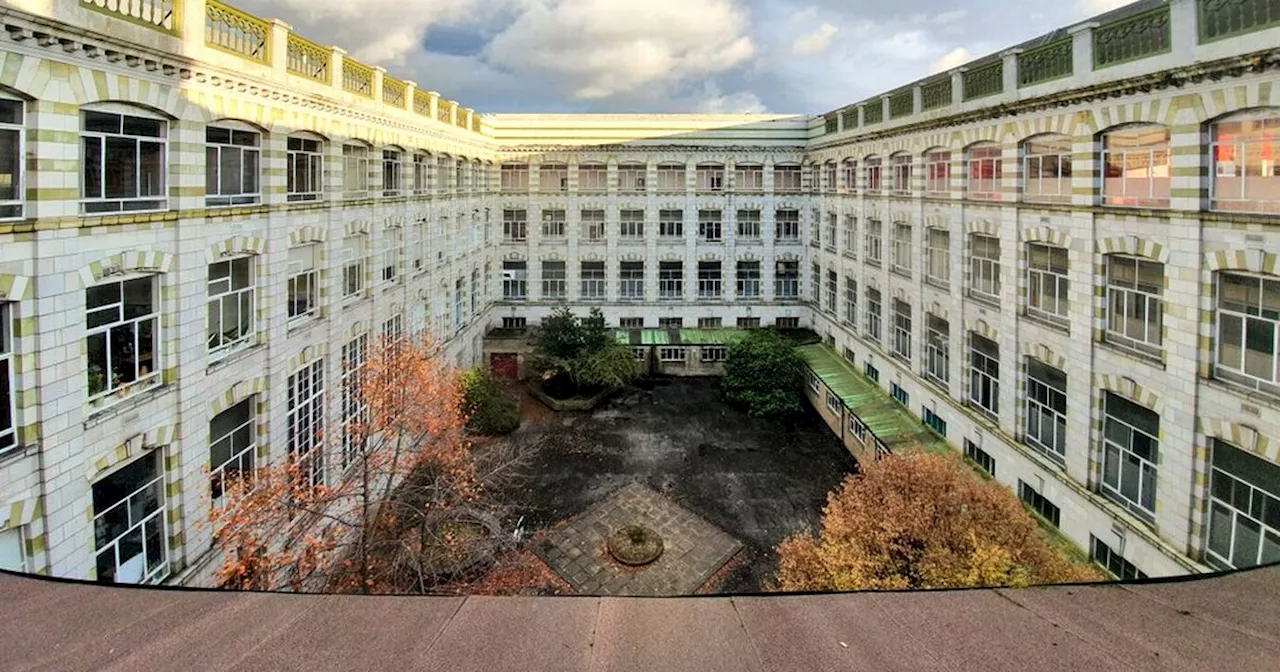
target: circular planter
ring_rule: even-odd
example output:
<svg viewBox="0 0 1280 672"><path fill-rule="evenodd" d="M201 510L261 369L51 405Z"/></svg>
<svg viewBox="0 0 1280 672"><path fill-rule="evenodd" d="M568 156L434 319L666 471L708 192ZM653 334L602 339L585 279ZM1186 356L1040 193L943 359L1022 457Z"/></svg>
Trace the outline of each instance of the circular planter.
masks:
<svg viewBox="0 0 1280 672"><path fill-rule="evenodd" d="M649 564L657 560L663 552L664 546L662 539L658 534L649 528L641 525L629 525L621 528L612 533L607 539L606 545L610 554L617 562L629 566L641 566Z"/></svg>

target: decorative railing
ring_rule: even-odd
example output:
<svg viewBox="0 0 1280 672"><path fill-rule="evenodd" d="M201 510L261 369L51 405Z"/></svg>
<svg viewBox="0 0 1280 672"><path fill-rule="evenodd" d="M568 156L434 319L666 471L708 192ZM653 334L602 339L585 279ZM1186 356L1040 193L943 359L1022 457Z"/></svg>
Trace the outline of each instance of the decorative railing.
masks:
<svg viewBox="0 0 1280 672"><path fill-rule="evenodd" d="M462 128L467 128L467 123L466 116L463 109L459 107L455 116L455 125Z"/></svg>
<svg viewBox="0 0 1280 672"><path fill-rule="evenodd" d="M895 119L913 114L914 112L914 88L901 91L890 96L889 100L890 118Z"/></svg>
<svg viewBox="0 0 1280 672"><path fill-rule="evenodd" d="M1280 25L1280 3L1273 0L1198 0L1199 43L1204 43Z"/></svg>
<svg viewBox="0 0 1280 672"><path fill-rule="evenodd" d="M996 61L987 65L962 73L963 99L967 101L987 96L1001 93L1003 89L1003 61Z"/></svg>
<svg viewBox="0 0 1280 672"><path fill-rule="evenodd" d="M824 134L836 133L839 129L839 118L834 114L825 115L824 122Z"/></svg>
<svg viewBox="0 0 1280 672"><path fill-rule="evenodd" d="M373 84L374 70L370 67L353 60L343 58L342 80L343 90L372 98L373 92L372 88Z"/></svg>
<svg viewBox="0 0 1280 672"><path fill-rule="evenodd" d="M413 111L418 114L427 115L430 113L430 95L424 91L419 89L414 91L413 104Z"/></svg>
<svg viewBox="0 0 1280 672"><path fill-rule="evenodd" d="M471 128L472 132L481 133L481 123L479 115L472 113Z"/></svg>
<svg viewBox="0 0 1280 672"><path fill-rule="evenodd" d="M454 103L441 100L437 102L437 111L436 116L437 120L448 124L451 120L451 108L454 107Z"/></svg>
<svg viewBox="0 0 1280 672"><path fill-rule="evenodd" d="M872 102L863 106L863 120L865 125L869 125L882 122L883 120L883 104L881 99L877 98Z"/></svg>
<svg viewBox="0 0 1280 672"><path fill-rule="evenodd" d="M389 105L401 108L405 108L407 87L405 83L397 79L387 76L384 73L382 94L383 102Z"/></svg>
<svg viewBox="0 0 1280 672"><path fill-rule="evenodd" d="M216 0L206 0L205 32L207 45L262 63L269 63L268 47L270 31L270 26L268 22Z"/></svg>
<svg viewBox="0 0 1280 672"><path fill-rule="evenodd" d="M1158 8L1096 28L1093 33L1093 57L1095 70L1168 52L1171 48L1170 18L1168 4Z"/></svg>
<svg viewBox="0 0 1280 672"><path fill-rule="evenodd" d="M1017 74L1019 87L1035 84L1073 75L1073 39L1069 37L1017 55Z"/></svg>
<svg viewBox="0 0 1280 672"><path fill-rule="evenodd" d="M953 103L953 94L952 77L948 75L927 84L921 86L922 110L929 110L949 106Z"/></svg>
<svg viewBox="0 0 1280 672"><path fill-rule="evenodd" d="M331 51L302 37L290 33L287 42L286 70L291 73L325 83L330 83L330 69Z"/></svg>
<svg viewBox="0 0 1280 672"><path fill-rule="evenodd" d="M857 108L852 108L842 113L841 118L841 123L844 129L852 129L857 127L859 122Z"/></svg>
<svg viewBox="0 0 1280 672"><path fill-rule="evenodd" d="M80 6L140 25L175 35L180 34L177 13L179 0L80 0Z"/></svg>

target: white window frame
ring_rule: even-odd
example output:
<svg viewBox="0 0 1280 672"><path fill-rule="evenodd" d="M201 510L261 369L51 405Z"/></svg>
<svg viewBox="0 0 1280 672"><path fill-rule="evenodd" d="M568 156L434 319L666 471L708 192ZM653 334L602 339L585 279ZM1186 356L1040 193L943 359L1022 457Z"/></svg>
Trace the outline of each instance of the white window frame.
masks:
<svg viewBox="0 0 1280 672"><path fill-rule="evenodd" d="M659 361L663 363L682 363L686 362L687 354L685 347L658 347Z"/></svg>
<svg viewBox="0 0 1280 672"><path fill-rule="evenodd" d="M289 322L301 322L317 315L319 307L319 265L320 243L309 242L289 248L287 267L287 293L286 297L288 318ZM293 298L299 296L306 297L303 302L305 309L299 310L295 307L300 303Z"/></svg>
<svg viewBox="0 0 1280 672"><path fill-rule="evenodd" d="M687 188L686 166L684 164L664 163L657 166L657 191L662 192L684 192Z"/></svg>
<svg viewBox="0 0 1280 672"><path fill-rule="evenodd" d="M578 192L606 192L608 185L608 168L606 164L600 163L587 163L578 165Z"/></svg>
<svg viewBox="0 0 1280 672"><path fill-rule="evenodd" d="M541 265L541 271L542 299L547 300L557 300L567 298L567 269L566 262L560 261L542 260ZM558 264L558 269L554 267Z"/></svg>
<svg viewBox="0 0 1280 672"><path fill-rule="evenodd" d="M367 235L357 234L343 239L342 254L343 271L342 284L342 298L347 299L363 296L366 289L366 274L365 270L366 262L365 250L367 245Z"/></svg>
<svg viewBox="0 0 1280 672"><path fill-rule="evenodd" d="M712 243L718 243L723 241L722 217L723 210L708 210L698 210L699 239L703 242Z"/></svg>
<svg viewBox="0 0 1280 672"><path fill-rule="evenodd" d="M639 301L644 299L644 262L620 262L618 279L619 285L619 299L626 301ZM638 269L634 264L639 264Z"/></svg>
<svg viewBox="0 0 1280 672"><path fill-rule="evenodd" d="M924 373L927 378L931 379L945 387L949 384L949 322L928 312L926 318L925 360Z"/></svg>
<svg viewBox="0 0 1280 672"><path fill-rule="evenodd" d="M382 152L382 196L387 197L395 197L401 195L403 188L403 152L395 148L384 148Z"/></svg>
<svg viewBox="0 0 1280 672"><path fill-rule="evenodd" d="M606 238L606 212L602 209L584 209L580 211L580 218L584 239L589 242L604 242ZM544 231L547 223L544 220Z"/></svg>
<svg viewBox="0 0 1280 672"><path fill-rule="evenodd" d="M838 397L829 390L825 394L825 401L826 409L831 413L838 416L842 415L842 409L843 403Z"/></svg>
<svg viewBox="0 0 1280 672"><path fill-rule="evenodd" d="M256 283L257 277L256 268L257 256L246 255L217 261L208 266L207 289L207 310L208 318L206 342L210 363L219 361L235 353L253 346L256 340ZM236 285L237 269L243 269L246 280L243 286ZM234 325L226 324L229 312L237 318Z"/></svg>
<svg viewBox="0 0 1280 672"><path fill-rule="evenodd" d="M1273 109L1236 115L1213 123L1210 128L1210 206L1213 210L1276 214L1280 213L1280 196L1274 193L1280 186L1280 172L1276 163L1280 156L1280 116ZM1234 125L1240 128L1233 137L1223 140L1221 128L1225 125ZM1239 181L1238 189L1229 189L1218 181L1229 179ZM1249 198L1250 193L1272 195L1272 198ZM1250 175L1250 159L1258 164ZM1230 160L1223 161L1223 154L1231 154ZM1269 151L1271 158L1264 158Z"/></svg>
<svg viewBox="0 0 1280 672"><path fill-rule="evenodd" d="M997 342L970 332L969 363L969 377L968 400L970 406L993 420L998 420L1000 375L999 347ZM984 342L992 344L989 353Z"/></svg>
<svg viewBox="0 0 1280 672"><path fill-rule="evenodd" d="M1069 254L1066 248L1042 242L1029 242L1027 246L1028 271L1027 313L1060 324L1068 324ZM1055 262L1060 258L1062 263L1060 269Z"/></svg>
<svg viewBox="0 0 1280 672"><path fill-rule="evenodd" d="M826 229L825 236L825 242L827 249L834 251L837 245L838 217L838 213L827 213Z"/></svg>
<svg viewBox="0 0 1280 672"><path fill-rule="evenodd" d="M1209 563L1220 568L1246 568L1273 561L1278 558L1264 554L1265 549L1280 547L1280 529L1269 525L1264 521L1273 509L1280 506L1280 492L1262 487L1276 482L1275 478L1269 479L1248 480L1246 476L1257 476L1261 474L1237 474L1226 471L1220 463L1228 461L1223 456L1229 450L1240 454L1235 461L1252 462L1257 470L1275 471L1280 468L1223 441L1214 439L1210 466L1210 482L1206 494L1208 501L1206 515L1205 556ZM1247 529L1254 538L1254 553L1252 558L1241 558L1236 555L1249 550L1240 537L1242 529ZM1224 544L1228 551L1225 555L1221 550ZM1227 530L1221 530L1225 522ZM1270 545L1263 543L1264 538Z"/></svg>
<svg viewBox="0 0 1280 672"><path fill-rule="evenodd" d="M659 301L679 301L683 299L683 288L684 264L680 261L659 261L658 281L659 287Z"/></svg>
<svg viewBox="0 0 1280 672"><path fill-rule="evenodd" d="M974 233L969 236L969 293L995 302L999 301L1001 289L1001 244L999 238L982 234Z"/></svg>
<svg viewBox="0 0 1280 672"><path fill-rule="evenodd" d="M713 301L722 299L722 285L723 271L722 262L716 261L700 261L697 268L698 278L698 300L705 301Z"/></svg>
<svg viewBox="0 0 1280 672"><path fill-rule="evenodd" d="M96 407L104 407L158 384L163 367L163 356L161 344L161 309L159 283L159 275L152 274L126 278L98 284L86 289L86 296L96 289L117 286L120 299L96 308L89 308L86 302L86 351L92 354L92 347L87 344L97 335L103 338L106 358L102 372L104 388L95 394L87 387L89 404ZM151 341L154 369L144 374L140 373L143 368L135 359L132 374L134 378L129 381L114 382L111 341L113 333L122 328L128 328L132 333L133 352L137 353L141 341L140 330L147 322L151 322ZM126 317L124 291L125 286L137 282L148 282L152 312L132 317ZM110 323L88 328L88 314L106 311L114 307L116 317Z"/></svg>
<svg viewBox="0 0 1280 672"><path fill-rule="evenodd" d="M169 123L166 119L131 108L121 110L111 109L82 110L80 117L81 185L80 212L85 215L104 215L162 211L168 209ZM132 154L135 170L132 194L118 194L109 197L106 192L111 175L120 169L107 165L109 140L118 146L132 143ZM130 119L158 124L158 136L124 132L124 124ZM144 147L152 147L159 153L159 169L157 174L145 176L142 155ZM107 117L117 117L116 132L91 131L86 128L91 114L105 124ZM91 163L88 159L90 146L95 144L99 147L98 174L92 181L88 171Z"/></svg>
<svg viewBox="0 0 1280 672"><path fill-rule="evenodd" d="M525 242L527 239L527 210L523 209L503 209L503 236L505 242Z"/></svg>
<svg viewBox="0 0 1280 672"><path fill-rule="evenodd" d="M0 137L8 137L13 151L12 157L8 157L10 171L7 175L9 186L12 190L12 198L0 198L0 221L22 220L25 216L26 176L26 126L25 101L0 93L0 104L16 107L17 123L0 120Z"/></svg>
<svg viewBox="0 0 1280 672"><path fill-rule="evenodd" d="M665 239L682 239L684 235L683 230L683 210L673 209L664 209L659 211L659 237Z"/></svg>
<svg viewBox="0 0 1280 672"><path fill-rule="evenodd" d="M781 300L794 300L799 298L800 270L799 261L780 260L775 262L775 298Z"/></svg>
<svg viewBox="0 0 1280 672"><path fill-rule="evenodd" d="M548 163L539 165L539 191L544 192L568 192L568 165L563 163Z"/></svg>
<svg viewBox="0 0 1280 672"><path fill-rule="evenodd" d="M527 275L528 271L527 262L521 261L503 261L503 300L510 301L522 301L527 299Z"/></svg>
<svg viewBox="0 0 1280 672"><path fill-rule="evenodd" d="M906 361L910 361L912 353L913 324L912 319L912 308L908 303L899 299L893 299L893 337L891 354Z"/></svg>
<svg viewBox="0 0 1280 672"><path fill-rule="evenodd" d="M642 193L646 191L646 185L647 165L640 163L623 163L618 166L618 187L620 192L637 193Z"/></svg>
<svg viewBox="0 0 1280 672"><path fill-rule="evenodd" d="M1103 391L1102 466L1100 488L1114 500L1140 516L1150 519L1154 516L1158 477L1159 429L1159 416L1152 411L1109 391ZM1155 427L1154 434L1123 417L1126 405L1154 416ZM1136 497L1129 490L1136 479ZM1144 445L1149 448L1149 456L1141 454Z"/></svg>
<svg viewBox="0 0 1280 672"><path fill-rule="evenodd" d="M837 165L834 160L829 160L823 164L823 169L822 192L833 193L837 190L837 180L838 178Z"/></svg>
<svg viewBox="0 0 1280 672"><path fill-rule="evenodd" d="M851 258L857 258L858 249L857 224L857 216L850 214L846 214L843 218L843 245L841 250L842 254Z"/></svg>
<svg viewBox="0 0 1280 672"><path fill-rule="evenodd" d="M345 143L342 148L343 162L343 196L347 199L356 199L368 197L369 192L369 149L365 144L351 143Z"/></svg>
<svg viewBox="0 0 1280 672"><path fill-rule="evenodd" d="M884 187L883 180L883 160L877 156L870 156L865 158L863 162L864 168L864 175L865 191L870 194L877 194L881 193Z"/></svg>
<svg viewBox="0 0 1280 672"><path fill-rule="evenodd" d="M740 209L735 212L736 234L737 239L744 241L757 241L761 239L762 221L762 214L760 210L744 209Z"/></svg>
<svg viewBox="0 0 1280 672"><path fill-rule="evenodd" d="M895 272L910 276L913 269L913 257L911 249L912 228L909 223L893 223L892 255L891 267Z"/></svg>
<svg viewBox="0 0 1280 672"><path fill-rule="evenodd" d="M873 342L879 343L881 339L882 315L882 297L879 289L870 287L866 289L865 336Z"/></svg>
<svg viewBox="0 0 1280 672"><path fill-rule="evenodd" d="M213 508L219 508L225 503L222 497L226 490L229 475L235 473L237 479L246 479L250 481L254 480L257 448L256 396L249 396L213 417L209 423L210 440L209 475L210 492ZM219 423L220 418L228 417L233 421L239 419L229 415L242 409L247 410L247 419L229 428L223 434L215 434L215 428ZM220 444L225 444L226 459L215 463Z"/></svg>
<svg viewBox="0 0 1280 672"><path fill-rule="evenodd" d="M925 227L925 266L924 271L925 279L933 284L949 287L951 275L950 234L949 230L933 227Z"/></svg>
<svg viewBox="0 0 1280 672"><path fill-rule="evenodd" d="M286 425L287 429L286 448L290 459L297 461L309 484L313 487L326 484L327 480L325 453L325 443L322 437L325 424L325 410L324 359L318 359L299 368L288 376L287 389Z"/></svg>
<svg viewBox="0 0 1280 672"><path fill-rule="evenodd" d="M844 322L852 329L856 332L857 319L858 289L857 282L852 276L845 274L845 307Z"/></svg>
<svg viewBox="0 0 1280 672"><path fill-rule="evenodd" d="M735 164L734 171L735 184L734 187L735 191L744 192L762 192L764 189L764 170L762 165L756 164Z"/></svg>
<svg viewBox="0 0 1280 672"><path fill-rule="evenodd" d="M1144 258L1112 254L1106 256L1106 283L1105 336L1108 342L1158 355L1162 347L1164 265L1160 262ZM1143 268L1159 267L1160 286L1144 285L1141 279ZM1134 267L1132 283L1122 283L1114 272L1123 265ZM1140 333L1130 333L1135 319L1141 322Z"/></svg>
<svg viewBox="0 0 1280 672"><path fill-rule="evenodd" d="M872 218L868 219L864 228L865 252L864 259L869 263L880 265L883 261L883 225L881 220Z"/></svg>
<svg viewBox="0 0 1280 672"><path fill-rule="evenodd" d="M736 297L740 299L759 299L761 291L761 282L762 274L760 261L738 261L735 270Z"/></svg>
<svg viewBox="0 0 1280 672"><path fill-rule="evenodd" d="M853 159L847 159L842 162L843 184L843 191L846 193L856 193L857 189L857 184L858 162Z"/></svg>
<svg viewBox="0 0 1280 672"><path fill-rule="evenodd" d="M1100 190L1102 203L1109 205L1129 207L1168 207L1171 187L1171 135L1168 127L1152 124L1142 124L1108 131L1103 134L1101 158L1098 173L1102 182ZM1124 136L1141 136L1144 131L1150 133L1163 130L1163 141L1137 145L1139 138L1134 139L1135 144L1116 147L1113 141ZM1114 162L1122 174L1118 177L1107 177L1107 168ZM1145 187L1140 187L1130 194L1131 180L1145 180ZM1146 173L1145 178L1141 175L1131 179L1126 174L1133 171ZM1107 187L1112 184L1120 185L1115 194ZM1161 184L1162 180L1164 196L1159 195Z"/></svg>
<svg viewBox="0 0 1280 672"><path fill-rule="evenodd" d="M713 363L724 362L727 357L727 348L723 345L706 345L701 347L700 354L700 361L707 363Z"/></svg>
<svg viewBox="0 0 1280 672"><path fill-rule="evenodd" d="M527 163L505 163L500 166L500 192L505 193L525 193L529 192L530 169Z"/></svg>
<svg viewBox="0 0 1280 672"><path fill-rule="evenodd" d="M980 143L970 147L966 153L966 162L967 166L965 192L967 198L983 200L1000 200L1003 180L1003 150L1000 145L992 143ZM990 177L981 177L985 172Z"/></svg>
<svg viewBox="0 0 1280 672"><path fill-rule="evenodd" d="M155 466L153 477L122 498L101 510L93 509L94 543L94 565L100 564L105 554L111 554L110 563L115 569L114 582L121 583L155 584L164 580L169 574L167 503L164 480L165 472L161 467L161 455L157 451L141 456L137 460L150 460ZM119 530L113 537L100 543L99 524L105 525L110 515L118 507L124 516L124 528ZM136 581L120 580L119 574L126 564L135 558L140 558L143 563ZM146 569L149 547L149 535L158 538L160 559L150 571ZM126 537L136 535L139 554L126 559L121 558L122 542ZM136 462L116 471L113 475L117 475L133 466ZM147 512L148 494L155 508ZM96 578L101 581L107 578L99 573ZM110 475L93 484L100 483L110 479ZM135 520L135 514L142 514Z"/></svg>
<svg viewBox="0 0 1280 672"><path fill-rule="evenodd" d="M400 277L400 260L403 250L403 231L401 226L391 226L383 229L381 239L381 251L379 261L378 278L381 284L395 283Z"/></svg>
<svg viewBox="0 0 1280 672"><path fill-rule="evenodd" d="M780 165L775 165L773 169L773 192L792 193L800 192L802 188L802 167L797 164L784 164Z"/></svg>
<svg viewBox="0 0 1280 672"><path fill-rule="evenodd" d="M207 126L205 142L206 150L206 207L222 207L258 204L262 199L261 154L262 136L258 131L240 123L224 121ZM230 158L239 169L233 186L224 184L224 173L223 158ZM226 140L211 138L211 134L226 132ZM246 172L251 172L252 185L245 185ZM253 163L252 171L245 171L248 163ZM237 142L237 138L250 143Z"/></svg>
<svg viewBox="0 0 1280 672"><path fill-rule="evenodd" d="M828 269L826 275L825 298L826 310L828 313L835 314L838 300L838 275L834 270Z"/></svg>
<svg viewBox="0 0 1280 672"><path fill-rule="evenodd" d="M17 393L15 385L12 331L11 303L0 302L0 455L19 447L17 433L18 425L16 401Z"/></svg>
<svg viewBox="0 0 1280 672"><path fill-rule="evenodd" d="M1215 328L1214 369L1217 377L1261 391L1280 395L1280 298L1280 277L1236 271L1219 271L1215 279ZM1256 351L1248 346L1265 344L1267 331L1271 333L1269 355L1266 376L1259 375L1258 367L1250 365L1251 353ZM1247 291L1257 288L1257 297L1235 291L1228 296L1228 276L1236 279L1231 285ZM1234 363L1226 361L1228 349L1233 344L1238 352ZM1232 323L1239 326L1230 334L1228 328ZM1268 295L1273 297L1269 302Z"/></svg>
<svg viewBox="0 0 1280 672"><path fill-rule="evenodd" d="M358 435L353 426L357 423L368 423L370 419L369 407L362 386L368 358L368 333L356 336L342 345L340 380L340 400L339 417L341 425L341 468L344 470L355 464L356 459L367 448L367 432L363 435Z"/></svg>
<svg viewBox="0 0 1280 672"><path fill-rule="evenodd" d="M431 172L431 159L430 155L419 153L413 153L413 194L418 196L423 195L427 195L431 193L431 185L430 180Z"/></svg>
<svg viewBox="0 0 1280 672"><path fill-rule="evenodd" d="M619 213L619 233L621 238L625 240L640 240L644 238L645 211L642 209L621 209Z"/></svg>
<svg viewBox="0 0 1280 672"><path fill-rule="evenodd" d="M775 239L780 242L791 242L798 243L800 240L800 211L795 209L780 209L775 211L774 217L775 225Z"/></svg>
<svg viewBox="0 0 1280 672"><path fill-rule="evenodd" d="M947 150L930 150L924 155L925 171L925 191L929 196L944 198L950 198L951 180L951 152Z"/></svg>
<svg viewBox="0 0 1280 672"><path fill-rule="evenodd" d="M1066 373L1048 365L1028 356L1026 378L1024 440L1027 444L1037 448L1054 459L1061 461L1065 459L1067 398L1066 393ZM1063 387L1059 388L1050 381L1040 379L1033 373L1033 366L1044 366L1047 374L1055 370L1062 374Z"/></svg>
<svg viewBox="0 0 1280 672"><path fill-rule="evenodd" d="M1051 135L1028 139L1023 144L1022 201L1032 203L1070 203L1072 196L1072 140L1069 136ZM1046 172L1052 173L1046 177Z"/></svg>
<svg viewBox="0 0 1280 672"><path fill-rule="evenodd" d="M287 137L287 190L286 199L291 202L308 201L316 201L323 199L324 177L324 158L325 142L319 139L305 136L296 135Z"/></svg>
<svg viewBox="0 0 1280 672"><path fill-rule="evenodd" d="M606 298L607 289L606 272L604 262L580 262L580 282L581 298L585 300L602 300ZM587 269L587 264L592 264L591 268Z"/></svg>
<svg viewBox="0 0 1280 672"><path fill-rule="evenodd" d="M912 187L911 183L913 156L906 153L898 153L890 156L891 180L890 190L894 195L905 196L911 195Z"/></svg>

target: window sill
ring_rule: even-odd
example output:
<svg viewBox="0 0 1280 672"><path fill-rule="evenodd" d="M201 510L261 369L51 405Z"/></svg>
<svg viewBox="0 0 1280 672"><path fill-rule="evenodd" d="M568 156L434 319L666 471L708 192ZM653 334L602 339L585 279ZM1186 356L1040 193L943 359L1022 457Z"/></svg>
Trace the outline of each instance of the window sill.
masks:
<svg viewBox="0 0 1280 672"><path fill-rule="evenodd" d="M967 299L983 306L998 311L1002 310L999 302L998 298L992 297L988 295L976 293L972 290L966 290L965 294Z"/></svg>
<svg viewBox="0 0 1280 672"><path fill-rule="evenodd" d="M912 279L912 274L909 269L905 269L901 267L893 267L890 269L893 274L898 276L909 280Z"/></svg>
<svg viewBox="0 0 1280 672"><path fill-rule="evenodd" d="M925 284L933 288L949 293L950 291L950 286L948 281L944 281L940 279L929 276L925 276L924 279Z"/></svg>
<svg viewBox="0 0 1280 672"><path fill-rule="evenodd" d="M1025 310L1019 315L1029 322L1056 331L1065 335L1070 335L1070 326L1069 322L1052 319L1047 316Z"/></svg>
<svg viewBox="0 0 1280 672"><path fill-rule="evenodd" d="M292 337L310 329L313 326L322 323L321 316L317 313L296 317L286 323L286 337Z"/></svg>
<svg viewBox="0 0 1280 672"><path fill-rule="evenodd" d="M37 444L27 445L22 445L18 444L6 449L0 453L0 468L3 468L6 464L20 460L36 453L39 448Z"/></svg>
<svg viewBox="0 0 1280 672"><path fill-rule="evenodd" d="M1162 354L1160 355L1136 349L1114 341L1110 341L1106 340L1104 335L1104 339L1097 342L1106 350L1127 358L1152 366L1162 370L1166 369Z"/></svg>
<svg viewBox="0 0 1280 672"><path fill-rule="evenodd" d="M104 408L95 409L87 404L88 410L88 415L83 424L84 429L88 429L133 410L137 410L139 407L156 400L175 388L171 385L156 384L121 401Z"/></svg>
<svg viewBox="0 0 1280 672"><path fill-rule="evenodd" d="M211 372L231 364L247 356L251 353L256 351L262 346L262 342L254 342L220 354L216 359L212 359L212 352L206 367L206 372Z"/></svg>
<svg viewBox="0 0 1280 672"><path fill-rule="evenodd" d="M1237 396L1242 396L1252 401L1280 411L1280 393L1274 394L1236 382L1232 379L1216 377L1202 378L1203 382L1208 386Z"/></svg>
<svg viewBox="0 0 1280 672"><path fill-rule="evenodd" d="M856 254L848 251L841 252L842 257L852 260L856 260Z"/></svg>

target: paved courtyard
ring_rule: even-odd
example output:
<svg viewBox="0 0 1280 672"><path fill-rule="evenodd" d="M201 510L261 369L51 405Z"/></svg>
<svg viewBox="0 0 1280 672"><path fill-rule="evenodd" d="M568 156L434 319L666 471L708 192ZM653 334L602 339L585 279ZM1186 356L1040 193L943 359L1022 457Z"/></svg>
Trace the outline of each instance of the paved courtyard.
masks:
<svg viewBox="0 0 1280 672"><path fill-rule="evenodd" d="M752 418L721 401L717 379L668 379L652 389L626 391L594 411L585 413L538 413L510 438L535 447L524 477L499 496L511 506L512 518L529 531L548 530L587 511L628 484L640 483L744 545L744 557L719 585L719 592L752 592L761 590L777 569L773 548L793 532L816 527L827 495L853 467L854 461L817 415L811 412L792 426Z"/></svg>
<svg viewBox="0 0 1280 672"><path fill-rule="evenodd" d="M742 544L724 532L644 485L633 483L621 488L557 530L539 549L544 560L580 594L607 595L678 595L693 594L722 566L742 548ZM663 553L654 563L640 567L627 567L611 560L604 541L614 531L628 524L643 524L657 533L665 543Z"/></svg>

